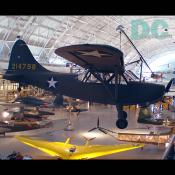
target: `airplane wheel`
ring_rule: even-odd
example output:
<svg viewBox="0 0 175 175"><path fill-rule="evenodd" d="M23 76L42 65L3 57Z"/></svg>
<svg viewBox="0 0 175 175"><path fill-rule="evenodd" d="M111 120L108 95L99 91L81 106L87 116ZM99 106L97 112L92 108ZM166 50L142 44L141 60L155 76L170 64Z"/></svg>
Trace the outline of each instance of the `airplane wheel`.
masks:
<svg viewBox="0 0 175 175"><path fill-rule="evenodd" d="M127 120L123 119L118 119L116 123L116 126L120 129L125 129L128 125L128 124Z"/></svg>
<svg viewBox="0 0 175 175"><path fill-rule="evenodd" d="M123 118L126 119L127 118L127 114L124 110L123 112Z"/></svg>

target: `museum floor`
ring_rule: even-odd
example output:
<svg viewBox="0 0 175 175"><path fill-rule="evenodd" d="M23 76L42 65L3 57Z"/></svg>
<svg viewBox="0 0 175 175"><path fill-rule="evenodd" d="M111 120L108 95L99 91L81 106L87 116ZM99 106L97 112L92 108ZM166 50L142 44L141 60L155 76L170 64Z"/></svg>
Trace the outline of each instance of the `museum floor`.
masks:
<svg viewBox="0 0 175 175"><path fill-rule="evenodd" d="M101 126L117 132L120 130L116 128L115 124L116 120L116 110L114 106L95 105L91 106L89 111L80 113L79 117L73 114L72 119L74 131L64 131L64 127L65 128L68 121L67 120L69 114L62 109L56 110L56 115L47 118L53 122L53 127L29 131L12 133L7 133L5 137L0 135L0 157L4 158L8 155L12 153L12 151L18 151L24 155L30 155L34 159L53 159L44 153L21 143L13 135L27 135L33 138L38 138L50 141L59 141L64 142L68 137L72 137L71 143L78 145L84 144L85 140L84 141L83 136L89 137L96 137L90 144L103 144L107 145L120 143L124 143L116 139L115 134L111 135L105 134L99 131L94 131L90 133L86 132L96 126L98 117L100 118L100 124ZM159 148L157 145L145 144L144 149L137 149L133 150L106 156L95 158L98 159L161 159L164 152L165 148L161 146ZM146 128L146 126L142 124L137 124L137 112L131 110L128 116L129 125L127 129L140 128Z"/></svg>

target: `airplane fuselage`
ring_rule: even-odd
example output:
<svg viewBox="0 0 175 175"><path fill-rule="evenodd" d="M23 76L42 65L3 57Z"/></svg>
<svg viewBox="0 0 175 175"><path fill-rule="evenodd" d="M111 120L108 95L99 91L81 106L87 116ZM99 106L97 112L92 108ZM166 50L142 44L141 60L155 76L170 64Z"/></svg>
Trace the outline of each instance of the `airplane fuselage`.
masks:
<svg viewBox="0 0 175 175"><path fill-rule="evenodd" d="M82 82L78 79L76 75L74 76L69 74L65 74L53 72L48 72L36 72L38 73L32 72L28 73L28 72L22 74L21 79L17 78L16 81L20 83L28 84L42 88L46 90L51 91L55 94L60 94L68 96L74 98L78 98L82 100L98 103L116 105L134 105L138 104L143 105L147 105L159 101L163 96L166 88L162 85L149 83L131 82L127 84L123 84L117 85L118 95L115 100L115 84L106 84L108 90L106 90L102 83L93 83L89 82L89 83ZM4 78L15 81L15 77L8 76Z"/></svg>
<svg viewBox="0 0 175 175"><path fill-rule="evenodd" d="M30 50L26 44L23 40L18 39L13 46L10 54L9 65L7 70L4 76L4 79L15 81L21 84L37 86L38 87L52 92L57 96L55 100L60 103L63 103L62 94L73 98L77 98L86 101L105 104L116 105L118 112L118 119L116 123L117 127L123 129L127 127L127 115L125 111L123 111L123 105L137 105L137 104L145 106L158 101L161 100L165 93L169 89L171 81L166 88L162 85L140 82L129 82L126 84L117 84L117 85L110 83L111 77L115 78L117 80L117 75L122 75L124 72L124 68L123 53L119 50L110 46L104 45L92 45L86 44L60 48L55 51L58 55L66 59L79 65L84 68L88 69L101 83L81 81L78 79L78 75L74 74L66 74L54 72L48 70L38 63L33 56ZM113 73L116 77L112 76L107 80L101 80L100 74L93 74L96 73ZM85 79L90 75L85 74Z"/></svg>

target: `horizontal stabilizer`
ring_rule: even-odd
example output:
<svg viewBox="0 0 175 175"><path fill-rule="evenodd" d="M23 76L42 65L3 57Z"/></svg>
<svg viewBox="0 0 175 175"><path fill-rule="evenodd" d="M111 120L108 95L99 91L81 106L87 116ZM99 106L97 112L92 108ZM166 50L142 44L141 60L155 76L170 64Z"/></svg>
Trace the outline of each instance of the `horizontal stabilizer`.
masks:
<svg viewBox="0 0 175 175"><path fill-rule="evenodd" d="M12 73L7 73L3 75L3 79L11 80L15 81L19 81L18 80L23 78L23 75L22 74L14 73L10 74Z"/></svg>

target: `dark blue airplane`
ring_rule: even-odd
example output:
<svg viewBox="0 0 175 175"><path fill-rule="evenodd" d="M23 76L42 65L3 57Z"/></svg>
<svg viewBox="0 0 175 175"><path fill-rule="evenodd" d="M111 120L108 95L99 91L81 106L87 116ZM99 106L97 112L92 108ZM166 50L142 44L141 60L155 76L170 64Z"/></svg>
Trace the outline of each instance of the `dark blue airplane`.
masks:
<svg viewBox="0 0 175 175"><path fill-rule="evenodd" d="M106 45L90 44L72 45L56 49L55 53L76 64L88 70L87 72L82 80L79 80L77 74L61 73L53 72L46 69L37 62L26 44L23 40L19 39L13 45L10 56L8 69L4 75L4 79L12 80L24 85L32 85L52 92L56 95L58 100L62 101L62 94L73 98L77 98L82 100L97 103L115 105L118 111L118 118L116 125L118 128L123 129L127 127L128 123L126 119L128 114L123 109L124 105L137 105L147 106L162 99L165 93L169 91L172 82L171 80L165 89L164 85L143 82L141 81L128 81L124 74L125 70L123 57L123 53L119 49ZM90 77L93 77L99 81L96 82L90 81ZM120 81L122 77L124 81Z"/></svg>
<svg viewBox="0 0 175 175"><path fill-rule="evenodd" d="M1 134L5 136L6 133L17 132L26 131L31 130L44 128L48 128L53 126L52 122L42 122L44 123L40 122L41 123L34 121L36 122L23 121L25 122L21 121L18 122L12 121L9 123L0 122L0 136Z"/></svg>
<svg viewBox="0 0 175 175"><path fill-rule="evenodd" d="M84 112L89 110L84 108L79 107L77 106L83 102L75 102L77 101L71 102L64 102L64 100L62 96L57 95L53 102L49 102L39 99L38 98L29 96L25 97L19 97L12 103L20 103L27 106L31 106L45 108L53 108L53 109L58 107L62 107L66 108L67 111L76 112L77 112L77 116L80 112ZM38 108L38 115L53 115L55 114L50 112L44 111L40 111ZM25 110L26 112L26 109ZM26 115L27 117L27 114Z"/></svg>
<svg viewBox="0 0 175 175"><path fill-rule="evenodd" d="M63 104L63 99L59 98L61 97L58 98L58 95L53 102L48 102L44 100L39 99L35 97L28 96L26 97L19 97L14 100L13 103L20 103L27 106L32 106L44 108L51 108L59 106Z"/></svg>

